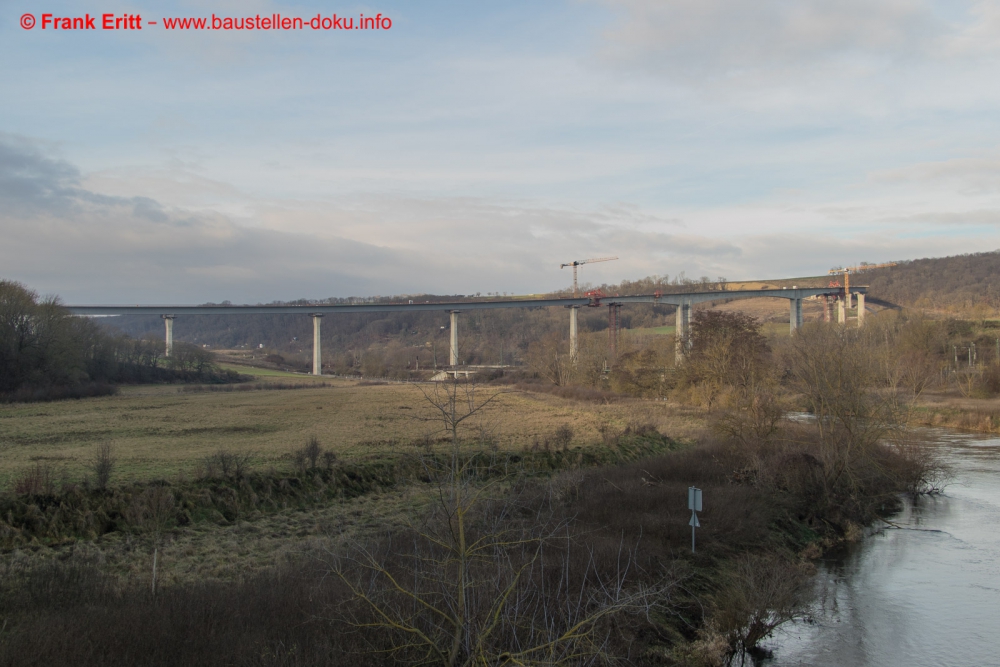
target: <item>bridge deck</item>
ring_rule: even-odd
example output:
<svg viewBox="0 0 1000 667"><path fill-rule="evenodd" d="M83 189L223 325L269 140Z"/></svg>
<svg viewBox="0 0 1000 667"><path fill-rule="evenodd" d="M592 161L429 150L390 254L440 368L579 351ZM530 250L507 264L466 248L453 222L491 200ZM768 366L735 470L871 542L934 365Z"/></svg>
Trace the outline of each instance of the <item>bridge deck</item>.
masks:
<svg viewBox="0 0 1000 667"><path fill-rule="evenodd" d="M773 298L798 299L821 295L834 295L842 293L842 288L812 288L718 291L665 294L570 298L409 303L294 305L234 305L230 306L160 305L72 305L65 306L71 313L80 315L210 315L283 314L319 314L409 311L462 311L484 309L554 307L581 307L607 305L614 303L646 303L666 305L694 304L713 301L769 297ZM868 292L866 286L851 286L850 291L855 294Z"/></svg>

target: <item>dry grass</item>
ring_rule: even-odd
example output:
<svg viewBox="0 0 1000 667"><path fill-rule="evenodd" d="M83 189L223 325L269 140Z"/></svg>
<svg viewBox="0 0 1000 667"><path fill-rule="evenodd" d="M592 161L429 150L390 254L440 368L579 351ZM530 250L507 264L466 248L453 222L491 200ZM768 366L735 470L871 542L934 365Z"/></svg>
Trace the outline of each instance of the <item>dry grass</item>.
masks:
<svg viewBox="0 0 1000 667"><path fill-rule="evenodd" d="M925 426L946 427L967 431L982 433L1000 433L1000 398L973 398L961 396L954 390L925 391L917 402L911 418L912 423Z"/></svg>
<svg viewBox="0 0 1000 667"><path fill-rule="evenodd" d="M438 425L413 418L432 414L418 387L396 384L361 386L352 381L323 378L328 387L275 391L185 393L175 386L126 387L116 396L40 404L0 405L0 488L9 488L14 479L41 461L52 464L57 474L75 482L91 474L88 468L100 443L112 442L118 458L111 484L116 480L171 479L179 475L194 476L203 458L221 449L237 452L254 451L258 465L291 469L294 451L314 436L342 460L366 460L408 449L434 432ZM600 405L541 393L515 392L508 394L480 420L463 423L465 437L474 437L479 426L489 426L501 448L519 449L552 435L562 424L571 423L575 434L574 444L585 446L602 442L601 425L622 429L631 424L650 423L675 437L686 437L701 427L699 414L661 403L628 400L611 405ZM267 377L285 380L285 375Z"/></svg>

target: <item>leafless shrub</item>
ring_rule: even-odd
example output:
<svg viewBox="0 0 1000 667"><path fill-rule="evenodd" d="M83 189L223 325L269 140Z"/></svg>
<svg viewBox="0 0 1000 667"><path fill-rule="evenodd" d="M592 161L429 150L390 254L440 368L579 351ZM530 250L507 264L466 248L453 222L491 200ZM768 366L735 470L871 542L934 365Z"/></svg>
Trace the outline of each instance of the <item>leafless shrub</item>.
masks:
<svg viewBox="0 0 1000 667"><path fill-rule="evenodd" d="M323 451L319 441L315 436L312 436L302 451L309 462L311 468L316 468L319 459Z"/></svg>
<svg viewBox="0 0 1000 667"><path fill-rule="evenodd" d="M513 480L485 482L476 478L474 469L444 467L435 509L422 524L365 545L357 545L334 559L333 572L351 591L354 604L346 606L346 620L359 629L389 640L389 661L448 665L481 664L611 664L616 657L628 659L629 641L618 641L625 625L615 621L624 614L647 618L660 606L669 604L670 592L677 581L669 577L650 578L636 566L636 545L621 541L611 560L577 539L569 521L557 519L542 505L524 505L517 483L512 492L499 492Z"/></svg>
<svg viewBox="0 0 1000 667"><path fill-rule="evenodd" d="M556 446L564 451L567 450L573 439L574 433L571 427L567 424L564 424L557 428L553 439Z"/></svg>
<svg viewBox="0 0 1000 667"><path fill-rule="evenodd" d="M617 443L623 432L622 430L614 427L605 421L599 425L598 430L601 436L603 444L607 446L611 446Z"/></svg>
<svg viewBox="0 0 1000 667"><path fill-rule="evenodd" d="M754 649L779 626L803 614L807 597L806 585L807 578L801 567L777 556L746 554L736 559L728 569L724 570L711 599L713 624L726 639L732 656L741 658Z"/></svg>
<svg viewBox="0 0 1000 667"><path fill-rule="evenodd" d="M300 474L304 474L309 471L317 469L321 460L326 468L331 468L336 459L336 455L330 451L324 451L317 437L311 436L307 444L293 453L293 459L296 469Z"/></svg>
<svg viewBox="0 0 1000 667"><path fill-rule="evenodd" d="M159 486L154 486L133 497L123 513L126 522L131 530L140 533L148 533L154 535L159 535L171 525L175 518L176 505L173 493L167 487Z"/></svg>
<svg viewBox="0 0 1000 667"><path fill-rule="evenodd" d="M95 486L99 489L106 489L117 461L113 446L109 443L102 443L98 447L93 459L90 464L90 468L94 474Z"/></svg>
<svg viewBox="0 0 1000 667"><path fill-rule="evenodd" d="M323 464L327 469L331 469L334 465L337 459L336 454L329 450L323 452L322 456Z"/></svg>
<svg viewBox="0 0 1000 667"><path fill-rule="evenodd" d="M246 476L256 457L253 452L235 452L224 449L220 449L203 460L203 475L208 478L222 477L236 479L241 479Z"/></svg>
<svg viewBox="0 0 1000 667"><path fill-rule="evenodd" d="M38 462L32 467L25 470L14 479L13 486L14 493L21 495L54 495L56 486L54 471L50 463Z"/></svg>

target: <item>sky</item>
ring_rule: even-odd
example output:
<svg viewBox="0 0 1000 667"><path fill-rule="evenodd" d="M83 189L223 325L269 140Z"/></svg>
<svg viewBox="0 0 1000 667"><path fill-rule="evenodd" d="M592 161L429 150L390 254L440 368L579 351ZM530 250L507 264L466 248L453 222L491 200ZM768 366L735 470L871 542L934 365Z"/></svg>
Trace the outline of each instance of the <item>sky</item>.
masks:
<svg viewBox="0 0 1000 667"><path fill-rule="evenodd" d="M0 0L0 276L71 303L252 303L305 298L432 293L541 293L569 286L571 275L561 262L614 255L620 260L583 266L580 279L598 284L653 275L745 279L818 275L837 265L1000 250L1000 1L842 0L600 0L469 2L395 0L372 4L315 0ZM164 18L387 17L380 30L166 30ZM54 30L42 16L97 17L95 30ZM142 30L101 30L102 14L141 16Z"/></svg>

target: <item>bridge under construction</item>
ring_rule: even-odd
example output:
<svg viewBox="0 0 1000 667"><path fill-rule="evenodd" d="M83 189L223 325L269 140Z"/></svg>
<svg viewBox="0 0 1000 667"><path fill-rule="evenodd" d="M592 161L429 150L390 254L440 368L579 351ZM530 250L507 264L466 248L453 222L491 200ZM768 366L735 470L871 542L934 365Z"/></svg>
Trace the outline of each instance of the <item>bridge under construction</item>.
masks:
<svg viewBox="0 0 1000 667"><path fill-rule="evenodd" d="M313 375L322 375L321 323L323 317L347 313L422 311L444 311L450 314L450 366L459 366L458 334L459 316L463 311L511 308L540 308L563 307L569 310L570 357L576 359L578 346L578 312L580 308L607 307L609 316L609 343L613 357L616 352L621 305L643 303L676 306L676 354L679 361L683 358L690 340L691 310L694 304L757 298L776 298L789 300L789 326L792 333L802 325L802 303L804 299L818 298L824 301L824 320L833 321L832 308L835 302L838 308L837 322L846 323L846 310L851 308L852 297L856 295L858 304L858 325L864 324L866 286L839 287L825 287L742 290L716 290L682 293L618 296L608 296L598 292L589 292L586 296L570 298L465 301L448 302L299 305L214 305L204 306L182 305L71 305L66 307L71 313L82 316L159 315L165 322L166 355L170 356L173 349L173 321L177 316L200 315L299 314L313 318Z"/></svg>

